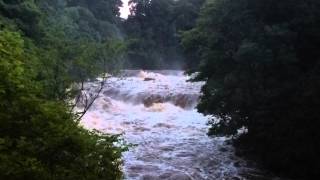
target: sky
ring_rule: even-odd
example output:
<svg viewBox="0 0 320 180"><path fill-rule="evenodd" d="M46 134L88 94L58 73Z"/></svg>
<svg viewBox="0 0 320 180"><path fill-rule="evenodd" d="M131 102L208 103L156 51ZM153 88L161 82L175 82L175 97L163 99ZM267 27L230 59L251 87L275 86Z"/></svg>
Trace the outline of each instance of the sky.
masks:
<svg viewBox="0 0 320 180"><path fill-rule="evenodd" d="M130 13L129 10L128 1L130 0L122 0L123 4L123 7L120 8L121 17L126 19Z"/></svg>

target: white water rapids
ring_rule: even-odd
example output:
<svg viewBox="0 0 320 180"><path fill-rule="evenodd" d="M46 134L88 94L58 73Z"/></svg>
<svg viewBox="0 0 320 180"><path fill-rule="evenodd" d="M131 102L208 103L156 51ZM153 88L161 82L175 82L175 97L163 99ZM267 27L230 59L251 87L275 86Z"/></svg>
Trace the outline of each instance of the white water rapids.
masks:
<svg viewBox="0 0 320 180"><path fill-rule="evenodd" d="M87 114L82 118L82 123L86 128L99 130L107 133L118 134L123 133L123 136L126 141L137 145L123 155L125 178L130 180L141 179L148 180L167 179L171 180L208 179L251 179L252 176L261 177L258 175L253 175L249 176L247 172L256 171L250 168L248 164L240 158L235 156L233 148L226 142L225 138L213 138L207 136L208 125L207 127L208 118L197 112L195 109L200 94L200 90L203 83L199 82L198 83L186 82L190 78L184 75L182 71L155 71L151 72L141 71L124 71L124 75L120 77L112 77L107 80L106 86ZM86 90L90 92L95 90L97 85L94 83L86 83Z"/></svg>

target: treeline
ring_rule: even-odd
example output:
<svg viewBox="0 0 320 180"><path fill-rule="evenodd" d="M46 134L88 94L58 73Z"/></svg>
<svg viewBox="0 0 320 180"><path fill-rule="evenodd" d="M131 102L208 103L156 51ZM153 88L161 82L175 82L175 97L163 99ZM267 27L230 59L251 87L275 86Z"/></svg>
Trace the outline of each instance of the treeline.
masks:
<svg viewBox="0 0 320 180"><path fill-rule="evenodd" d="M319 129L320 123L320 51L320 1L316 0L293 1L289 0L278 1L274 0L208 0L204 6L195 28L184 33L182 42L189 60L189 69L200 73L194 80L202 80L207 83L202 89L203 95L197 109L205 114L215 114L220 121L211 122L210 134L221 135L235 135L239 154L251 155L276 173L300 179L313 179L320 176L319 154L320 150L320 133ZM239 136L236 131L243 127L246 131Z"/></svg>
<svg viewBox="0 0 320 180"><path fill-rule="evenodd" d="M128 52L127 56L129 64L127 66L131 68L156 69L181 69L185 66L184 55L180 43L180 35L182 31L190 30L195 24L201 6L205 0L178 0L180 1L172 0L130 0L131 10L131 14L123 24L123 27L127 37L128 43Z"/></svg>
<svg viewBox="0 0 320 180"><path fill-rule="evenodd" d="M76 0L0 0L0 179L58 179L87 179L122 179L122 173L120 169L121 163L121 153L124 147L115 145L119 140L119 136L111 136L86 130L79 125L79 116L73 113L73 106L70 102L77 94L81 93L81 87L73 85L92 79L106 72L110 73L121 64L121 55L124 47L118 25L120 21L118 8L121 4L121 0Z"/></svg>

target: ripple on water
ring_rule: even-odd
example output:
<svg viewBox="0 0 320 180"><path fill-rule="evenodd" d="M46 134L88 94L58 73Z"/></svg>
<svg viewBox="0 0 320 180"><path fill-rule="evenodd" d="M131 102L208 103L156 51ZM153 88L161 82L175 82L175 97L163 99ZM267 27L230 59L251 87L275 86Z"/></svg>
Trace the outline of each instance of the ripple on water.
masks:
<svg viewBox="0 0 320 180"><path fill-rule="evenodd" d="M199 98L202 82L193 83L187 81L190 77L183 75L183 71L158 71L154 72L138 71L125 71L126 77L113 77L107 80L108 85L87 114L83 118L82 123L86 128L102 130L107 133L124 133L124 138L130 143L137 144L138 146L123 154L124 163L124 168L126 179L134 179L155 180L159 179L178 180L189 180L194 179L198 180L225 179L249 179L255 175L247 172L256 172L246 162L234 155L234 151L232 147L225 143L225 138L211 138L206 135L208 127L207 124L208 118L197 112L194 108ZM98 86L93 83L88 83L84 86L89 93L93 93Z"/></svg>

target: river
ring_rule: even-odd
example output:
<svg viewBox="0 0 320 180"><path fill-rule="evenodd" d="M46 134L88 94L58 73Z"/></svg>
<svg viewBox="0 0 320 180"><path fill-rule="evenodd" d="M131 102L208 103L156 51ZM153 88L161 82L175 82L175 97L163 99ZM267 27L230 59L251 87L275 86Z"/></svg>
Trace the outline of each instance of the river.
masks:
<svg viewBox="0 0 320 180"><path fill-rule="evenodd" d="M118 134L123 134L124 139L128 142L136 145L123 155L124 165L125 179L136 180L140 179L147 180L167 179L172 180L188 180L193 179L197 180L226 179L269 179L259 171L250 163L234 155L234 148L228 143L227 138L216 138L207 136L208 125L207 124L208 120L213 117L207 117L197 112L195 108L199 98L203 82L188 82L189 76L184 75L182 71L130 71L126 70L120 77L112 77L107 80L105 87L97 100L83 118L81 123L87 128L92 129L96 129L107 133ZM95 90L97 85L94 83L86 83L86 90L90 92Z"/></svg>

